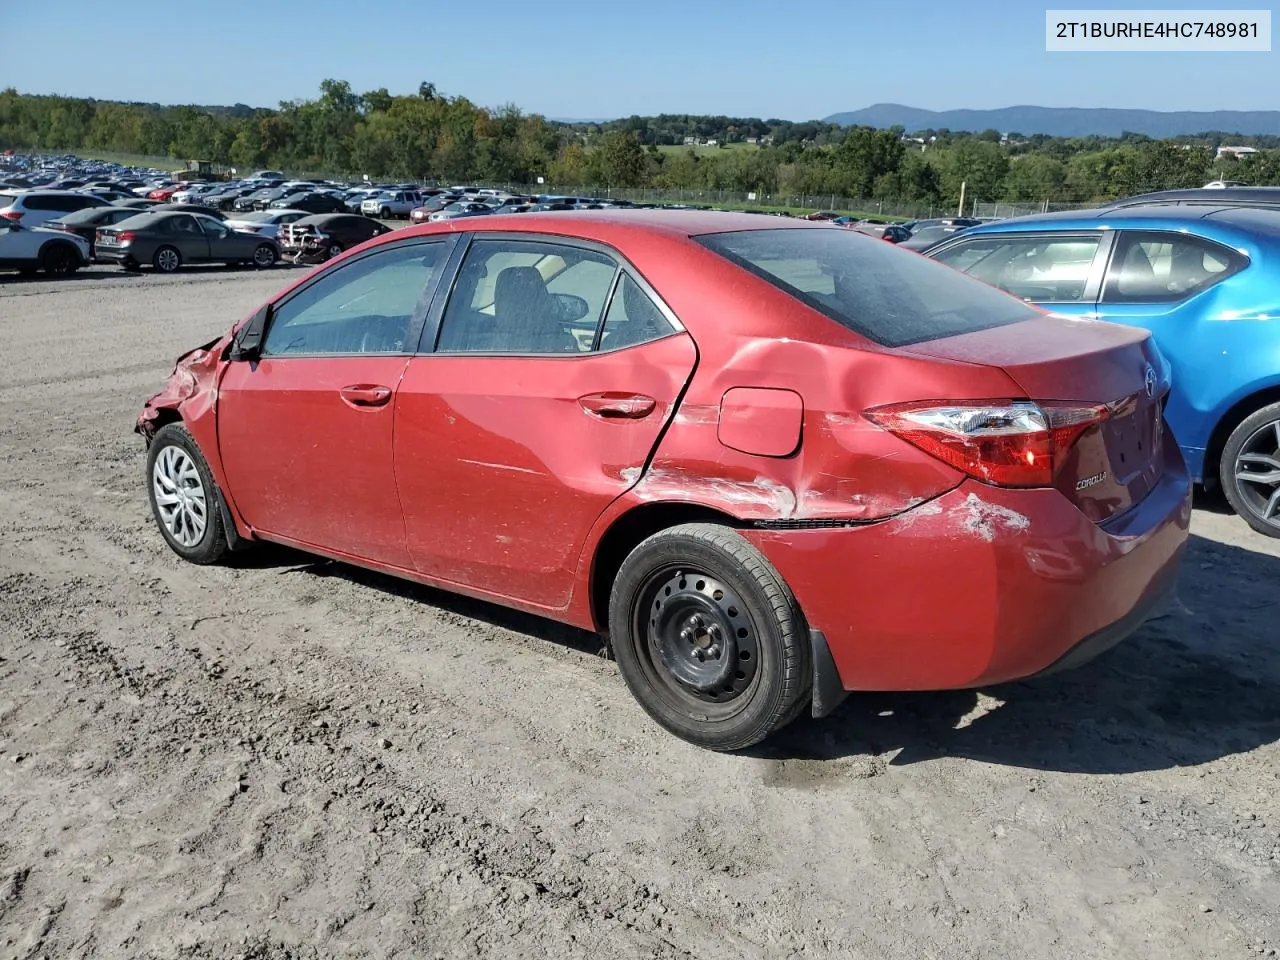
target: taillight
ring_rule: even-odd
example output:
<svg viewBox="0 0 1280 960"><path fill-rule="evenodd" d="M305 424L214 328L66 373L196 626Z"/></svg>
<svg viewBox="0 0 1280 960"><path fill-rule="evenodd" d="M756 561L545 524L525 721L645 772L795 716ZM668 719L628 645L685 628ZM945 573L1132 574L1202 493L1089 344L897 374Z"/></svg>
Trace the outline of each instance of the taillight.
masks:
<svg viewBox="0 0 1280 960"><path fill-rule="evenodd" d="M14 221L20 221L23 216L23 211L10 210L0 213L0 217Z"/></svg>
<svg viewBox="0 0 1280 960"><path fill-rule="evenodd" d="M131 242L137 238L137 234L133 232L122 232L117 235L118 242L122 244Z"/></svg>
<svg viewBox="0 0 1280 960"><path fill-rule="evenodd" d="M1006 487L1050 487L1068 452L1084 432L1108 419L1106 406L1045 402L1038 403L1001 400L948 404L935 401L894 405L867 410L867 418L929 454L983 482Z"/></svg>

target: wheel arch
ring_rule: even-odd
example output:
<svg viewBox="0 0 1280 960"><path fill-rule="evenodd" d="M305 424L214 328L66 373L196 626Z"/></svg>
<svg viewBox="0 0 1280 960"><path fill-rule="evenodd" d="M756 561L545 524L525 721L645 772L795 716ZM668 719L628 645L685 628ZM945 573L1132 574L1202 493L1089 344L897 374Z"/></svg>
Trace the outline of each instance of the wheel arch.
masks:
<svg viewBox="0 0 1280 960"><path fill-rule="evenodd" d="M702 504L687 502L658 501L635 505L612 520L596 543L591 556L589 581L589 614L593 629L602 632L607 631L609 619L609 600L614 581L625 559L638 544L659 531L685 523L698 522L714 523L733 528L742 528L746 523L720 510Z"/></svg>
<svg viewBox="0 0 1280 960"><path fill-rule="evenodd" d="M1280 381L1254 391L1236 402L1219 418L1211 433L1205 453L1204 465L1202 470L1203 480L1208 486L1220 483L1220 460L1229 436L1240 423L1254 412L1273 403L1280 402Z"/></svg>

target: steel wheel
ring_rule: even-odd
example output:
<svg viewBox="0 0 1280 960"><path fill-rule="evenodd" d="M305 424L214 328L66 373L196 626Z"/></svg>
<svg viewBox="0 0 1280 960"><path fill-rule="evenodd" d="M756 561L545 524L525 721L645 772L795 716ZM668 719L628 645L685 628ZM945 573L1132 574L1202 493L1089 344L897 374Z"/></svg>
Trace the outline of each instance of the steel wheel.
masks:
<svg viewBox="0 0 1280 960"><path fill-rule="evenodd" d="M181 256L177 249L170 246L165 246L156 251L153 262L154 267L161 272L168 273L176 271L181 266Z"/></svg>
<svg viewBox="0 0 1280 960"><path fill-rule="evenodd" d="M1234 469L1236 488L1242 505L1260 521L1280 531L1280 419L1261 424L1246 438L1235 458Z"/></svg>
<svg viewBox="0 0 1280 960"><path fill-rule="evenodd" d="M641 651L642 666L671 705L687 710L695 707L717 718L730 716L741 708L739 701L755 679L758 656L757 631L740 599L727 585L694 566L661 569L649 577L638 594L634 615L635 635L648 639Z"/></svg>
<svg viewBox="0 0 1280 960"><path fill-rule="evenodd" d="M166 530L180 546L194 548L203 539L208 523L208 498L195 462L185 450L175 445L163 447L156 458L152 473L153 495L160 519Z"/></svg>

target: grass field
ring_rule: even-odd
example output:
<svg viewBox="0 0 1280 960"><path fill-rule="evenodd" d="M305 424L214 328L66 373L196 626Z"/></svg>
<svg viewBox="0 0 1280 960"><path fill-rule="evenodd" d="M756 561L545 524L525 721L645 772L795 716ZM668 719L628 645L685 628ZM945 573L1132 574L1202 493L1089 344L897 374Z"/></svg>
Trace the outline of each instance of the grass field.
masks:
<svg viewBox="0 0 1280 960"><path fill-rule="evenodd" d="M692 147L681 145L660 145L657 149L663 153L682 153L689 150L700 156L716 155L725 150L759 150L758 145L741 142L736 142L719 146L698 146Z"/></svg>

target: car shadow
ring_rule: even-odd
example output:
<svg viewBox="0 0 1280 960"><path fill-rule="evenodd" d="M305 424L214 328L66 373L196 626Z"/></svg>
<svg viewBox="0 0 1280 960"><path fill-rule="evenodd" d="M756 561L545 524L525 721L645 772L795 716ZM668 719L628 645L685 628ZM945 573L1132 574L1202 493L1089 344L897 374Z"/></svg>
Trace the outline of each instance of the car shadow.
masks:
<svg viewBox="0 0 1280 960"><path fill-rule="evenodd" d="M828 719L795 723L752 752L759 757L784 761L819 761L858 755L886 756L891 767L950 755L1041 771L1121 773L1196 765L1280 740L1280 589L1280 558L1192 535L1180 579L1177 605L1115 648L1077 670L977 691L853 695Z"/></svg>
<svg viewBox="0 0 1280 960"><path fill-rule="evenodd" d="M844 766L827 762L860 756L895 766L952 756L1041 771L1121 773L1200 764L1280 740L1280 590L1280 558L1192 535L1182 570L1176 605L1114 649L1078 669L1037 679L978 690L851 695L834 714L819 721L803 717L745 754L777 762L780 782L815 783L844 775ZM241 569L275 569L279 575L333 576L593 655L605 654L599 635L518 611L265 543L260 549L232 555L231 564Z"/></svg>

